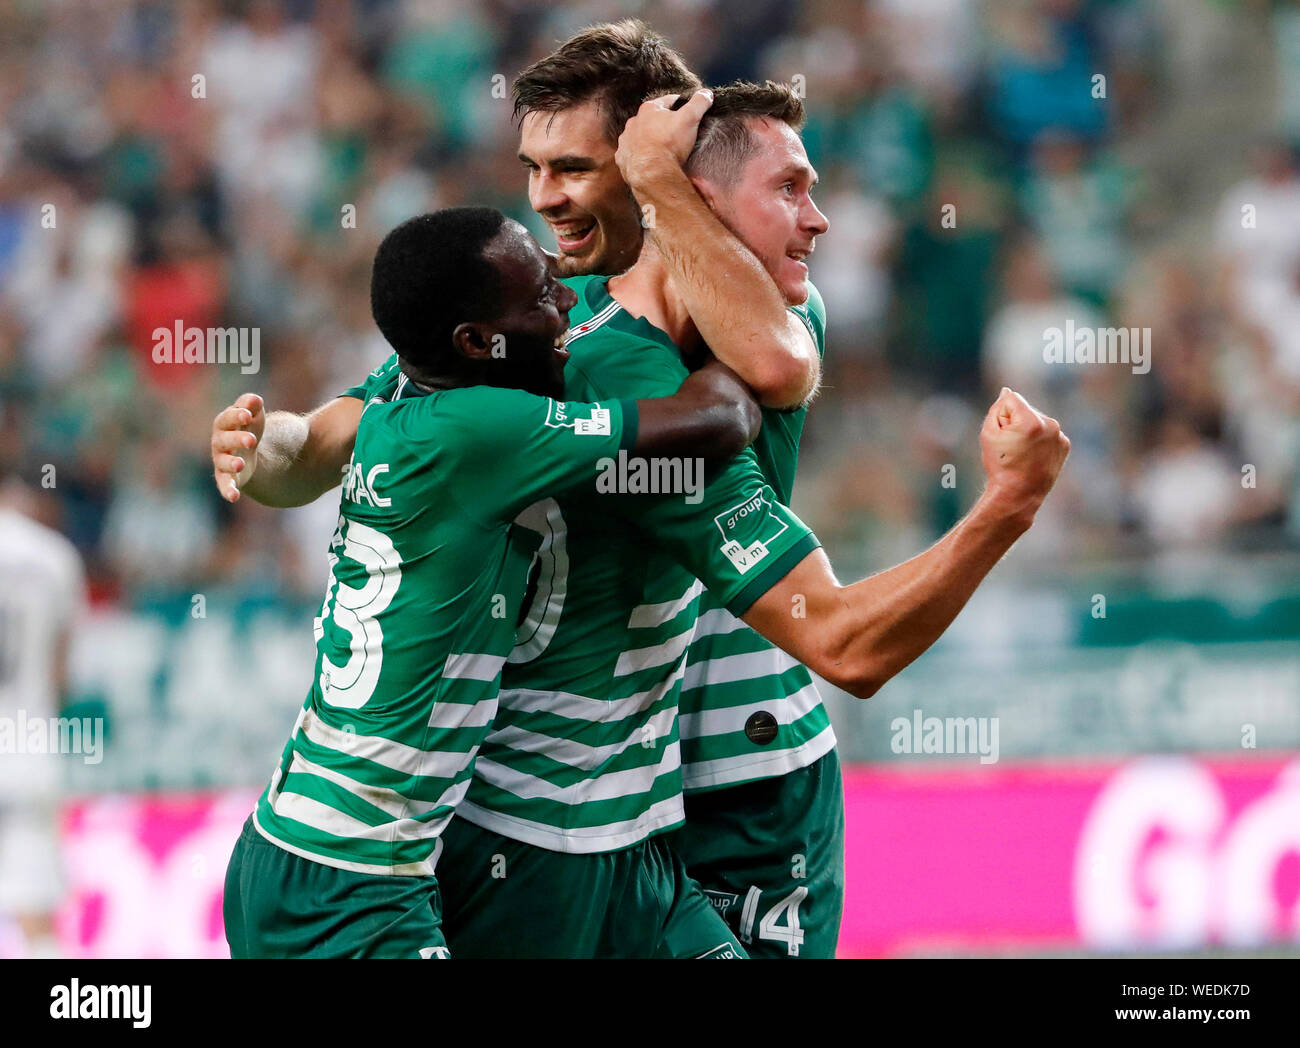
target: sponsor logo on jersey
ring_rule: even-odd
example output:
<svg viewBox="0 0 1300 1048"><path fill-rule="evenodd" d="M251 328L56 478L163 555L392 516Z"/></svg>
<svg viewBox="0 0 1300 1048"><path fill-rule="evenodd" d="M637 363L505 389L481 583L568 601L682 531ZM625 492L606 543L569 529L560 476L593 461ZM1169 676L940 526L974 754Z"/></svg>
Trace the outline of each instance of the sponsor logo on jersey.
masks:
<svg viewBox="0 0 1300 1048"><path fill-rule="evenodd" d="M592 406L589 418L577 418L571 411L567 403L551 400L548 406L548 414L545 424L552 428L571 428L576 435L612 435L612 424L610 408L601 408L598 404Z"/></svg>
<svg viewBox="0 0 1300 1048"><path fill-rule="evenodd" d="M777 737L779 726L777 719L773 714L767 711L758 711L749 717L745 723L744 732L749 740L759 745L768 745Z"/></svg>
<svg viewBox="0 0 1300 1048"><path fill-rule="evenodd" d="M723 540L720 550L742 576L768 555L770 544L786 530L788 525L773 513L773 503L761 488L745 501L730 508L714 518Z"/></svg>
<svg viewBox="0 0 1300 1048"><path fill-rule="evenodd" d="M696 959L741 959L741 955L733 944L729 943L723 943L698 956Z"/></svg>
<svg viewBox="0 0 1300 1048"><path fill-rule="evenodd" d="M738 893L730 893L707 889L703 889L710 903L717 912L723 916L739 901L740 897Z"/></svg>

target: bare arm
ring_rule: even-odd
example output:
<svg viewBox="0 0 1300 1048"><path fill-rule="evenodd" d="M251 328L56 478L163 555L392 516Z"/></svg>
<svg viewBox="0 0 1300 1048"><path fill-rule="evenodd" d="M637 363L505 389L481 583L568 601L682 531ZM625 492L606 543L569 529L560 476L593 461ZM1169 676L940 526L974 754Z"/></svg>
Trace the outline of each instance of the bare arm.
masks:
<svg viewBox="0 0 1300 1048"><path fill-rule="evenodd" d="M861 698L867 698L933 644L962 609L985 576L1032 523L1035 512L1052 486L1070 448L1056 421L1038 414L1019 396L1005 389L988 414L981 435L988 486L971 513L931 549L891 569L848 586L839 584L823 551L811 553L744 615L745 622L830 681ZM805 613L796 619L791 610L800 605Z"/></svg>
<svg viewBox="0 0 1300 1048"><path fill-rule="evenodd" d="M716 356L747 383L764 406L789 409L803 404L814 392L820 375L820 361L809 331L789 310L780 289L755 255L718 218L683 171L682 164L693 146L698 122L712 97L707 92L697 92L681 110L671 111L673 96L647 101L625 127L615 160L639 203L653 207L648 233L663 259L695 325Z"/></svg>
<svg viewBox="0 0 1300 1048"><path fill-rule="evenodd" d="M642 455L693 455L712 461L726 460L744 449L758 434L762 421L759 405L743 382L724 365L714 359L687 377L675 395L638 400L638 436L634 451Z"/></svg>
<svg viewBox="0 0 1300 1048"><path fill-rule="evenodd" d="M264 505L281 508L308 504L340 483L342 470L350 458L363 406L359 398L338 397L304 416L288 412L266 413L261 397L246 393L214 419L211 447L216 484L223 497L234 503L243 492Z"/></svg>

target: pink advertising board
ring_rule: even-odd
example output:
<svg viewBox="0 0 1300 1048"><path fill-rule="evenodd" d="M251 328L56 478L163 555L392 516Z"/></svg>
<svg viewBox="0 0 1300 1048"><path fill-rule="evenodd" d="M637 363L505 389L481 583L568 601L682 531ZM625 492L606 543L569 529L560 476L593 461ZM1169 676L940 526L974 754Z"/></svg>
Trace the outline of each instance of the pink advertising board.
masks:
<svg viewBox="0 0 1300 1048"><path fill-rule="evenodd" d="M846 769L847 898L839 955L850 957L1055 949L1174 949L1214 943L1246 947L1273 942L1300 942L1300 761L1273 759L1149 758L1116 764L1006 764L960 767L923 763ZM78 957L226 957L220 899L226 862L256 793L236 791L201 795L100 797L68 804L64 819L64 858L69 890L60 925L67 951Z"/></svg>
<svg viewBox="0 0 1300 1048"><path fill-rule="evenodd" d="M923 764L846 770L847 896L839 956L880 956L978 951L1176 949L1215 943L1244 948L1269 942L1300 941L1300 760L1205 760L1148 758L1117 765L1000 765L941 770Z"/></svg>

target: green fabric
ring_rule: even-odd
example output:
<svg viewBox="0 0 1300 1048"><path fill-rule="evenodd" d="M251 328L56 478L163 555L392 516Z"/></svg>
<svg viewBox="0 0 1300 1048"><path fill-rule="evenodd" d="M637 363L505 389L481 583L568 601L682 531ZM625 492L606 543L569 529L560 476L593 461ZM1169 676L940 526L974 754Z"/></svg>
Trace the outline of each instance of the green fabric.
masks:
<svg viewBox="0 0 1300 1048"><path fill-rule="evenodd" d="M833 749L813 764L783 775L725 789L687 795L685 827L666 838L753 958L833 958L838 940L844 900L844 800L838 757ZM789 927L792 909L798 926L796 933ZM804 888L795 908L793 896ZM764 918L771 914L769 926L764 930Z"/></svg>
<svg viewBox="0 0 1300 1048"><path fill-rule="evenodd" d="M227 939L234 959L352 958L429 959L447 957L446 941L441 930L441 898L435 877L397 877L360 874L323 865L285 851L262 838L249 819L236 845L226 875L223 911Z"/></svg>
<svg viewBox="0 0 1300 1048"><path fill-rule="evenodd" d="M605 959L666 957L746 957L744 951L677 858L658 836L619 851L579 855L565 854L529 845L458 820L445 834L442 881L447 916L445 930L458 958Z"/></svg>

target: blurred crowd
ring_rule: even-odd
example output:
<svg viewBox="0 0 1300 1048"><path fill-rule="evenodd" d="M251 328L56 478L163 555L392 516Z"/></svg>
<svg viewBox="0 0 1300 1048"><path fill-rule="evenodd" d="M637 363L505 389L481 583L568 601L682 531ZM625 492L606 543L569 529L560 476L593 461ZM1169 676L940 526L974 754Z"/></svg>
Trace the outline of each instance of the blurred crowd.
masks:
<svg viewBox="0 0 1300 1048"><path fill-rule="evenodd" d="M810 263L830 316L825 388L810 416L796 505L830 547L877 568L913 553L955 521L981 487L976 435L986 404L1007 384L1062 420L1074 443L1070 465L1027 549L1042 561L1169 549L1286 548L1300 538L1300 4L1193 0L714 0L553 5L532 0L106 0L0 6L0 465L38 491L42 514L80 547L99 598L128 600L153 591L222 587L316 597L334 503L286 514L218 500L206 448L212 416L241 391L261 392L270 408L304 411L357 382L389 352L368 314L368 267L381 235L410 214L463 202L497 205L551 241L528 207L508 89L519 69L586 24L636 14L664 33L708 83L767 77L796 83L806 96L808 153L823 178L816 198L832 224ZM184 325L260 329L260 371L156 363L153 331ZM1066 326L1151 329L1150 370L1044 361L1045 331ZM1213 107L1231 142L1209 135Z"/></svg>

